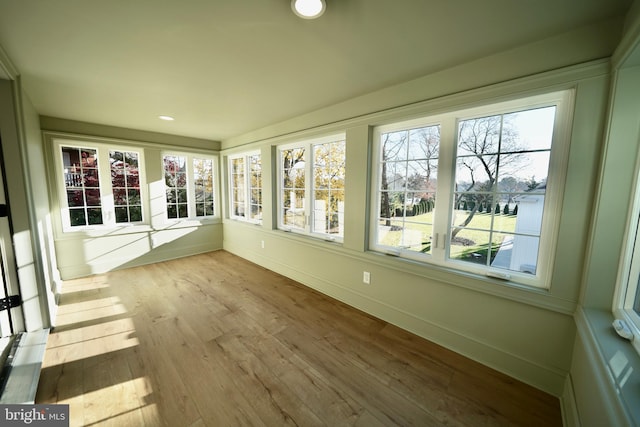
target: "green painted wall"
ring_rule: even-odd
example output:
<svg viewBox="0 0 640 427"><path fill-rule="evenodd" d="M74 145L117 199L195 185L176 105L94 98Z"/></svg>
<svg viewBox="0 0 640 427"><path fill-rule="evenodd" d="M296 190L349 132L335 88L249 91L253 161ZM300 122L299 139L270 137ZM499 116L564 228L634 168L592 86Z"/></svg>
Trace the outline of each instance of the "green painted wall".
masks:
<svg viewBox="0 0 640 427"><path fill-rule="evenodd" d="M572 386L577 416L584 427L607 425L626 426L640 425L640 395L637 390L640 379L640 357L631 344L616 335L611 324L614 319L612 309L623 247L627 238L627 223L630 206L634 199L633 195L640 144L640 2L636 1L627 18L625 35L613 57L614 74L608 118L598 175L597 197L593 206L593 217L585 259L584 274L579 304L575 317L578 329L568 381Z"/></svg>
<svg viewBox="0 0 640 427"><path fill-rule="evenodd" d="M162 150L179 151L184 150L215 155L220 147L219 142L78 122L41 116L41 127L45 132L44 143L47 157L49 193L53 195L51 199L51 216L57 266L62 280L79 277L211 251L222 249L222 224L218 221L188 221L177 223L164 221L164 176L162 166ZM60 206L57 195L60 177L56 175L53 161L58 153L52 153L51 140L57 137L63 138L68 135L90 141L110 141L119 146L131 146L141 148L146 176L148 198L143 199L143 207L148 213L151 223L147 225L105 230L62 232L60 216Z"/></svg>
<svg viewBox="0 0 640 427"><path fill-rule="evenodd" d="M609 63L601 61L550 71L559 61L559 51L578 42L572 33L561 40L553 39L470 63L309 114L222 142L222 155L244 150L260 148L263 153L264 182L275 185L275 166L268 155L276 145L330 132L347 131L345 233L343 245L278 231L272 207L268 206L262 227L224 220L224 249L299 281L308 286L558 396L562 395L570 366L576 330L572 316L578 301L599 161L609 87ZM368 251L368 208L370 189L370 131L372 126L475 104L565 88L575 89L575 104L569 161L550 291L515 288L498 281L407 261ZM363 271L371 271L371 285L362 284ZM585 53L581 43L576 51Z"/></svg>

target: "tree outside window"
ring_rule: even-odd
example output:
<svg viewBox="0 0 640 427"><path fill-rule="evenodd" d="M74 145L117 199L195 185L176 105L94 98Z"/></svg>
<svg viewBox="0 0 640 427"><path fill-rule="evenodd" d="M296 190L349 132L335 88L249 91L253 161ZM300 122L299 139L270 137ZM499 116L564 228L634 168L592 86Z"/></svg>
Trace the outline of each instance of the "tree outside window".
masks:
<svg viewBox="0 0 640 427"><path fill-rule="evenodd" d="M63 161L64 175L70 224L73 227L103 224L102 209L97 149L62 146L61 149Z"/></svg>
<svg viewBox="0 0 640 427"><path fill-rule="evenodd" d="M142 207L140 183L139 155L135 152L116 151L112 150L109 154L112 190L114 199L115 217L116 223L138 222L142 221Z"/></svg>
<svg viewBox="0 0 640 427"><path fill-rule="evenodd" d="M186 166L186 157L180 156L166 155L164 158L164 170L166 194L167 213L167 217L171 219L184 218L188 217L187 177Z"/></svg>
<svg viewBox="0 0 640 427"><path fill-rule="evenodd" d="M202 159L194 158L193 163L193 169L195 193L195 198L196 216L201 217L214 215L214 196L213 163L213 159Z"/></svg>
<svg viewBox="0 0 640 427"><path fill-rule="evenodd" d="M398 256L423 261L478 274L487 274L529 285L546 287L554 240L554 232L559 220L554 210L562 201L562 182L568 152L566 140L571 91L562 91L481 107L476 107L374 128L375 146L375 192L373 199L371 248Z"/></svg>
<svg viewBox="0 0 640 427"><path fill-rule="evenodd" d="M416 128L385 133L381 135L381 154L380 207L378 243L384 245L430 254L433 229L433 212L435 208L440 132L439 125Z"/></svg>
<svg viewBox="0 0 640 427"><path fill-rule="evenodd" d="M454 211L451 227L449 256L455 259L510 270L522 271L535 274L545 196L556 107L551 107L462 120L458 125L457 161L454 200ZM508 213L504 214L500 206L506 206ZM518 217L513 212L520 207Z"/></svg>
<svg viewBox="0 0 640 427"><path fill-rule="evenodd" d="M259 223L262 219L262 174L261 157L259 153L245 153L232 156L229 159L230 189L230 217L235 219Z"/></svg>
<svg viewBox="0 0 640 427"><path fill-rule="evenodd" d="M343 136L335 136L309 141L280 149L280 205L279 220L282 227L288 230L340 239L344 236L345 171L346 144Z"/></svg>

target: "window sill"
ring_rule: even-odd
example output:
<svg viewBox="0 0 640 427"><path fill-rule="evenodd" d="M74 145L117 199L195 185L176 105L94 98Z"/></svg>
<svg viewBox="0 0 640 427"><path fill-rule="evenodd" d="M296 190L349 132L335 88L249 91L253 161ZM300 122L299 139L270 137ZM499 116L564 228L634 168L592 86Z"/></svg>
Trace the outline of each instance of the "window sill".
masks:
<svg viewBox="0 0 640 427"><path fill-rule="evenodd" d="M74 239L80 236L83 237L98 237L130 234L135 233L152 231L152 227L148 224L144 223L138 224L126 224L110 226L104 225L90 227L68 228L62 229L61 233L58 237L62 239L68 238L69 239Z"/></svg>
<svg viewBox="0 0 640 427"><path fill-rule="evenodd" d="M640 391L638 387L640 383L640 356L630 342L618 336L612 326L614 318L612 313L603 310L578 308L575 317L579 335L591 351L591 355L594 359L593 366L596 375L605 380L605 389L600 392L606 396L603 403L611 413L612 417L619 421L618 425L622 425L623 420L629 425L640 425Z"/></svg>
<svg viewBox="0 0 640 427"><path fill-rule="evenodd" d="M177 228L186 227L193 227L210 225L219 224L223 221L218 217L210 217L197 219L192 218L182 219L165 219L163 223L158 225L153 228L155 229Z"/></svg>
<svg viewBox="0 0 640 427"><path fill-rule="evenodd" d="M329 236L325 236L320 234L316 234L301 232L294 229L280 228L279 227L278 231L285 234L295 236L300 239L308 240L314 242L321 242L333 244L337 245L342 246L343 242L343 239L333 238Z"/></svg>
<svg viewBox="0 0 640 427"><path fill-rule="evenodd" d="M56 238L59 240L72 240L82 238L92 238L120 236L139 233L146 233L161 230L181 228L189 228L214 225L222 223L221 218L207 218L203 219L186 219L166 220L162 223L153 226L148 224L132 224L112 226L107 226L85 227L77 229L63 229Z"/></svg>
<svg viewBox="0 0 640 427"><path fill-rule="evenodd" d="M238 223L244 224L261 226L262 224L262 220L256 221L258 220L253 220L243 219L243 217L229 217L228 220L231 221Z"/></svg>

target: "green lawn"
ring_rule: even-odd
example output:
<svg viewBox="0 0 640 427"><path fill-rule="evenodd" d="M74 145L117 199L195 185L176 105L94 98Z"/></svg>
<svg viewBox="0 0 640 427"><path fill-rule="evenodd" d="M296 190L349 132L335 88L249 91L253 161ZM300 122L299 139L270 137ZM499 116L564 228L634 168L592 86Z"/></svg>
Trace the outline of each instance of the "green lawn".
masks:
<svg viewBox="0 0 640 427"><path fill-rule="evenodd" d="M489 232L491 228L492 215L485 213L476 213L470 224L464 229L458 233L451 247L450 254L451 258L466 260L473 262L486 263L487 256L489 256L487 249L491 246L495 249L491 255L495 256L496 251L502 242L504 234L495 231L510 232L515 232L516 216L499 214L493 215L493 229L495 230L489 245ZM386 229L380 233L381 239L380 244L397 247L407 247L407 249L421 252L430 253L433 217L433 212L406 218L403 225L402 219L391 219L391 229ZM456 210L454 224L463 223L469 212ZM379 224L384 226L384 221Z"/></svg>

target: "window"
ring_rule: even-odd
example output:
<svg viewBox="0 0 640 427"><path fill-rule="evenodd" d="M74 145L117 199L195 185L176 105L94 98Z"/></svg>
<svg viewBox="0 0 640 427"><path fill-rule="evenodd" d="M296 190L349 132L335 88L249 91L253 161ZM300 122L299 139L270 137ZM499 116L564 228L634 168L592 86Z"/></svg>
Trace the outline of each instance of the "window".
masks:
<svg viewBox="0 0 640 427"><path fill-rule="evenodd" d="M616 318L624 320L634 337L632 343L638 352L640 352L640 168L638 168L638 174L635 189L635 195L631 210L627 227L627 239L623 253L614 303L613 311Z"/></svg>
<svg viewBox="0 0 640 427"><path fill-rule="evenodd" d="M168 219L182 219L212 217L216 216L215 202L216 202L214 182L215 165L214 158L199 155L181 154L165 154L163 158L163 167L165 180L166 210Z"/></svg>
<svg viewBox="0 0 640 427"><path fill-rule="evenodd" d="M193 173L194 177L196 217L213 216L214 214L214 200L213 159L205 159L193 158Z"/></svg>
<svg viewBox="0 0 640 427"><path fill-rule="evenodd" d="M262 181L261 158L260 153L248 153L246 154L236 155L229 157L230 191L230 217L234 219L242 220L250 222L261 223L262 219Z"/></svg>
<svg viewBox="0 0 640 427"><path fill-rule="evenodd" d="M103 211L100 184L97 149L62 146L61 150L63 163L69 223L71 227L103 224Z"/></svg>
<svg viewBox="0 0 640 427"><path fill-rule="evenodd" d="M140 155L137 151L117 149L100 144L88 144L78 141L67 141L55 140L54 145L61 156L61 168L64 185L64 195L61 199L63 228L68 230L94 226L112 226L143 222L143 213L141 189L142 171L140 165Z"/></svg>
<svg viewBox="0 0 640 427"><path fill-rule="evenodd" d="M137 152L110 151L109 155L111 174L111 181L114 200L115 214L115 219L116 223L138 222L142 220L142 209L139 170L139 156Z"/></svg>
<svg viewBox="0 0 640 427"><path fill-rule="evenodd" d="M445 114L375 128L375 188L372 224L372 249L399 256L545 288L557 218L553 210L559 205L567 147L563 137L567 122L566 113L569 103L569 91Z"/></svg>
<svg viewBox="0 0 640 427"><path fill-rule="evenodd" d="M186 163L187 165L186 157L182 156L164 156L164 169L166 196L167 218L188 218L188 213L187 178Z"/></svg>
<svg viewBox="0 0 640 427"><path fill-rule="evenodd" d="M279 167L280 171L279 190L279 227L285 230L320 236L330 240L340 240L344 237L345 165L346 146L344 136L340 135L279 147Z"/></svg>

